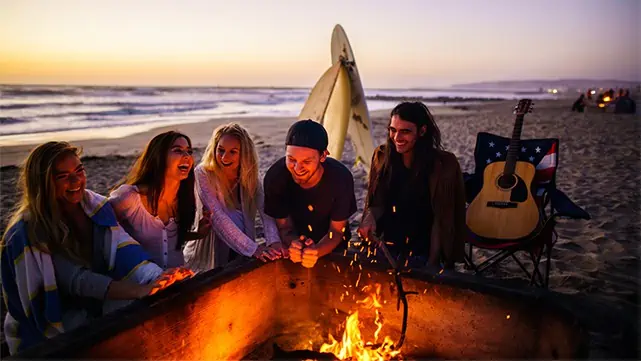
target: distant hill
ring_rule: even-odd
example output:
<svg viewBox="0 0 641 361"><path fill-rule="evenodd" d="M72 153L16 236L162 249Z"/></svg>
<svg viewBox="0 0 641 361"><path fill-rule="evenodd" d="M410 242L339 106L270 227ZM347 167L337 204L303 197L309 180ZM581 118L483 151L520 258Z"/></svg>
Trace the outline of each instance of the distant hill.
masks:
<svg viewBox="0 0 641 361"><path fill-rule="evenodd" d="M510 81L494 81L459 84L453 85L452 88L461 89L482 89L487 90L506 89L522 91L535 91L541 89L546 90L552 88L567 90L574 90L579 89L584 90L588 88L629 88L633 89L639 86L641 82L618 80L588 79L557 79L555 80L532 80Z"/></svg>

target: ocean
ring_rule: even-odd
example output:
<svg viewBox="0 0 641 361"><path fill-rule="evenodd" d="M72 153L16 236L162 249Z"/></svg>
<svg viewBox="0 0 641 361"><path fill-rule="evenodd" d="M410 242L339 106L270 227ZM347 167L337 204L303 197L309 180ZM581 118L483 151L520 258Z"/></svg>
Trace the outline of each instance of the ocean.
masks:
<svg viewBox="0 0 641 361"><path fill-rule="evenodd" d="M184 123L202 122L214 118L265 116L294 117L299 113L311 89L307 88L173 87L124 87L0 85L0 145L15 145L35 134L90 130L97 134L117 134L123 136L156 127ZM517 99L525 96L538 99L557 97L546 93L531 93L525 94L509 91L490 91L447 89L366 89L368 110L372 111L391 108L401 100L408 97L421 99L429 106L453 105L493 99Z"/></svg>

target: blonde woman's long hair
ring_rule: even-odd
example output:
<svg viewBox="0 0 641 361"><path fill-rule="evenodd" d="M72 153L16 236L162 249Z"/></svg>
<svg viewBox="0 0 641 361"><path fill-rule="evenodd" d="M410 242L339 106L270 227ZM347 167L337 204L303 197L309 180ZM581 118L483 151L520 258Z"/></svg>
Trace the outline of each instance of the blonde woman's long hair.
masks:
<svg viewBox="0 0 641 361"><path fill-rule="evenodd" d="M203 168L213 175L214 186L220 201L225 203L228 208L234 208L235 204L232 192L231 185L223 174L223 170L216 160L216 150L221 138L225 135L230 135L236 137L240 142L241 147L240 152L239 179L239 185L243 194L243 208L249 212L248 216L255 216L257 207L256 200L259 185L258 180L258 158L254 144L248 132L240 125L236 123L228 123L230 124L222 125L215 129L205 151L202 159L200 163Z"/></svg>
<svg viewBox="0 0 641 361"><path fill-rule="evenodd" d="M81 149L66 142L47 142L34 149L29 155L22 167L18 181L21 197L17 204L8 224L2 240L4 246L7 241L7 236L12 227L22 220L27 223L27 236L31 244L42 252L49 253L56 251L62 252L73 259L87 265L89 260L82 259L79 242L70 234L69 229L63 221L55 194L54 173L54 164L58 158L69 153L80 157Z"/></svg>

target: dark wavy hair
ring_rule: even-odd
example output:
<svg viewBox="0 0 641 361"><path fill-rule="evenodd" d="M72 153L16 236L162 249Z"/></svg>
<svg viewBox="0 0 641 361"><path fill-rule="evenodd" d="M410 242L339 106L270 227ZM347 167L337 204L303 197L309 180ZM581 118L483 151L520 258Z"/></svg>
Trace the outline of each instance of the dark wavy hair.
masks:
<svg viewBox="0 0 641 361"><path fill-rule="evenodd" d="M179 138L184 138L191 148L192 143L189 137L179 132L173 131L169 131L157 135L149 142L143 152L136 161L130 172L120 184L143 185L147 187L147 196L153 215L157 214L159 198L163 190L165 173L167 166L167 155L175 141ZM181 181L177 195L178 201L177 210L179 218L178 221L178 236L177 249L180 249L185 242L186 235L191 228L195 218L195 198L194 191L195 179L193 166L187 178Z"/></svg>
<svg viewBox="0 0 641 361"><path fill-rule="evenodd" d="M415 124L420 135L421 127L426 126L426 132L418 137L413 150L413 160L410 172L411 176L408 187L421 195L429 191L429 187L424 187L419 185L427 184L437 151L442 150L441 133L429 109L421 102L402 102L391 111L388 129L391 124L391 118L396 115L401 119ZM397 152L393 142L388 133L383 158L377 162L381 165L378 172L371 172L369 186L370 190L368 199L369 203L378 189L386 194L391 185L391 176L398 167L403 167L402 155Z"/></svg>

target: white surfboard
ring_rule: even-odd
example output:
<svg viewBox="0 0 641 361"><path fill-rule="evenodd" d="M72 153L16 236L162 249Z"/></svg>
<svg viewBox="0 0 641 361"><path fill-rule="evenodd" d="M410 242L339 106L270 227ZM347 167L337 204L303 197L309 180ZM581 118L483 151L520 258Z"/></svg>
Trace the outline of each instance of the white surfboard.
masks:
<svg viewBox="0 0 641 361"><path fill-rule="evenodd" d="M348 132L356 153L356 163L361 162L369 171L371 160L375 147L368 108L367 107L365 95L353 52L346 34L341 25L337 24L333 30L331 42L331 54L332 64L340 63L344 64L349 74L351 89L351 105Z"/></svg>
<svg viewBox="0 0 641 361"><path fill-rule="evenodd" d="M342 156L343 149L349 123L350 110L351 106L350 81L346 68L339 61L331 67L322 75L310 93L298 117L299 120L306 119L311 119L323 125L327 131L329 140L328 149L331 157L340 160Z"/></svg>

